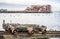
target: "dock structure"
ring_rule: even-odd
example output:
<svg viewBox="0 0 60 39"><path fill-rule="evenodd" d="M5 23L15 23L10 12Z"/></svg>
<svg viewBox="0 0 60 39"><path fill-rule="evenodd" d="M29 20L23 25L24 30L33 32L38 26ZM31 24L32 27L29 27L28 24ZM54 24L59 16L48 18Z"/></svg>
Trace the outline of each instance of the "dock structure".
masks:
<svg viewBox="0 0 60 39"><path fill-rule="evenodd" d="M29 35L25 32L15 34L17 35L20 35L22 37L30 37L28 36L35 37L60 37L60 31L47 31L46 34L37 33L31 34L33 35ZM3 35L14 35L10 33L5 31L0 31L0 35L2 36Z"/></svg>
<svg viewBox="0 0 60 39"><path fill-rule="evenodd" d="M26 33L19 33L15 35L12 34L8 32L2 31L0 31L0 39L1 37L6 39L10 38L8 39L48 39L54 37L60 37L60 31L47 31L46 34L37 33L31 34L33 35L29 35Z"/></svg>

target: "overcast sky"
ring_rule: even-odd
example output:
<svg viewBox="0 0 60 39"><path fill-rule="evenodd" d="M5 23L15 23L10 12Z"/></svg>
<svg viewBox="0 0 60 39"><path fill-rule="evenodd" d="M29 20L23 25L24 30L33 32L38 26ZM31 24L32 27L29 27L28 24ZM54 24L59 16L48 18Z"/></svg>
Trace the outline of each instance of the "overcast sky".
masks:
<svg viewBox="0 0 60 39"><path fill-rule="evenodd" d="M0 4L0 8L4 8L13 9L11 10L15 9L18 10L24 7L21 7L21 6L26 5L43 5L50 4L52 7L52 11L60 11L60 0L0 0L0 3L3 3L2 5ZM15 4L15 6L13 5L11 4ZM18 5L22 5L20 6ZM6 3L6 4L5 5L5 3ZM8 4L8 5L7 6L7 4Z"/></svg>

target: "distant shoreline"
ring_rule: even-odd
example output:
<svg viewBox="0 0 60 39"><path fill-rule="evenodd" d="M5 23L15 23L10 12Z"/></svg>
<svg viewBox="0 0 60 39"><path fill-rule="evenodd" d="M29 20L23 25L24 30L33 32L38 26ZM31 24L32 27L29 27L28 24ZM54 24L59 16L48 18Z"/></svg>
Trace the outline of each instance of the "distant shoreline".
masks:
<svg viewBox="0 0 60 39"><path fill-rule="evenodd" d="M0 10L0 13L52 13L50 12L38 12L26 11L3 11L1 12Z"/></svg>

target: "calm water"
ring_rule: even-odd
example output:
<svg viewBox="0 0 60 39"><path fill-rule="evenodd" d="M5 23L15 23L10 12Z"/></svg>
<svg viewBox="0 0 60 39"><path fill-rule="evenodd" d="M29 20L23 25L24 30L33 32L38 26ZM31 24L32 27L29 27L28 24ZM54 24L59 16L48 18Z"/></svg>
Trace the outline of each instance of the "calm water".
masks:
<svg viewBox="0 0 60 39"><path fill-rule="evenodd" d="M10 13L6 14L8 13L4 14L5 13L0 14L0 18L2 19L0 19L2 22L3 18L6 22L7 23L14 23L27 24L35 24L44 25L48 27L47 30L51 29L54 30L60 30L60 12L55 12L51 13L11 13L13 14ZM52 27L53 27L53 28L52 29Z"/></svg>
<svg viewBox="0 0 60 39"><path fill-rule="evenodd" d="M1 19L0 20L1 21L4 19L6 20L6 22L19 23L20 23L23 24L21 23L26 24L24 23L28 24L29 24L29 23L42 25L42 24L47 26L47 30L51 29L56 30L58 30L59 32L60 28L60 12L54 12L52 13L14 13L16 14L12 13L4 13L0 14L1 18L0 16ZM60 39L60 38L55 38L57 37L53 38L48 38L51 39ZM11 20L12 20L12 21L11 22ZM19 20L19 21L18 22L18 20ZM0 23L1 25L1 22ZM1 28L2 30L2 27Z"/></svg>

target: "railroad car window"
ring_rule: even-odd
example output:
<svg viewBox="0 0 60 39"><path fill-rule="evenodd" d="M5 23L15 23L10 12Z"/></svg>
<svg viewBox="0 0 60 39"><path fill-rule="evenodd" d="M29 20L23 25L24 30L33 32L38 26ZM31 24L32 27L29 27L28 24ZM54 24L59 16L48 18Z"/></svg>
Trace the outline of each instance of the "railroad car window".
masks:
<svg viewBox="0 0 60 39"><path fill-rule="evenodd" d="M39 39L48 39L46 38L36 38Z"/></svg>
<svg viewBox="0 0 60 39"><path fill-rule="evenodd" d="M32 38L30 39L34 39L36 38Z"/></svg>

